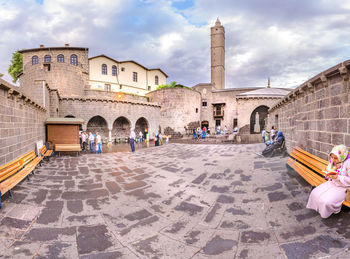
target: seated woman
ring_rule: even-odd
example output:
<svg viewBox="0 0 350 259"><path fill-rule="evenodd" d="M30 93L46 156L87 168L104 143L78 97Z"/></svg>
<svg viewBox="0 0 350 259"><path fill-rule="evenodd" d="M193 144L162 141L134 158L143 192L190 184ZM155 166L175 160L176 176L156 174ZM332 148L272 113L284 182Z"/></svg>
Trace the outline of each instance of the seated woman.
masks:
<svg viewBox="0 0 350 259"><path fill-rule="evenodd" d="M262 151L262 155L266 157L271 156L273 152L273 150L281 146L285 138L282 131L278 131L280 132L277 132L277 137L275 139L271 144L267 145L267 147Z"/></svg>
<svg viewBox="0 0 350 259"><path fill-rule="evenodd" d="M350 186L350 164L349 153L347 149L344 145L338 145L333 148L330 154L330 159L329 164L327 167L327 172L331 173L328 181L320 185L313 190L310 195L307 204L307 208L315 210L320 213L322 218L328 218L331 214L340 212L341 206L345 199L346 195L346 191Z"/></svg>

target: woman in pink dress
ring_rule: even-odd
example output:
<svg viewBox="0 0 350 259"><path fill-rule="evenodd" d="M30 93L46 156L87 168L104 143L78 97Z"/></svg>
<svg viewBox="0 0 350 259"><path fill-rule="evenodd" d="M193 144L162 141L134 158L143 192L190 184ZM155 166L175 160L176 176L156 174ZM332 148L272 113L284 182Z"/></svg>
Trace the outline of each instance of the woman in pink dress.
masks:
<svg viewBox="0 0 350 259"><path fill-rule="evenodd" d="M327 172L336 172L328 178L328 181L320 185L313 190L310 195L308 201L307 208L315 210L320 213L322 218L328 218L331 214L340 212L342 204L345 200L347 188L350 188L350 164L349 153L347 149L344 145L338 145L333 148L330 154L330 162L327 168Z"/></svg>

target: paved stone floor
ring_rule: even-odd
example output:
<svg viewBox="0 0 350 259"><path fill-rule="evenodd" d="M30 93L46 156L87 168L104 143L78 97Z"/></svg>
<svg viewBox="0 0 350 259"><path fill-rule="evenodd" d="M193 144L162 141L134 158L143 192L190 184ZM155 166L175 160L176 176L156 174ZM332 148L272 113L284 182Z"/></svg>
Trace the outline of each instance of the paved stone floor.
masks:
<svg viewBox="0 0 350 259"><path fill-rule="evenodd" d="M82 155L78 157L55 157L42 165L30 179L21 183L14 191L14 198L4 200L4 207L0 212L0 246L2 258L174 258L328 258L349 258L350 218L348 209L325 220L321 219L318 214L305 208L310 188L301 178L292 173L288 173L285 167L286 158L262 158L254 154L262 149L263 145L200 145L172 144L170 145L139 150L135 153L111 153L99 155Z"/></svg>

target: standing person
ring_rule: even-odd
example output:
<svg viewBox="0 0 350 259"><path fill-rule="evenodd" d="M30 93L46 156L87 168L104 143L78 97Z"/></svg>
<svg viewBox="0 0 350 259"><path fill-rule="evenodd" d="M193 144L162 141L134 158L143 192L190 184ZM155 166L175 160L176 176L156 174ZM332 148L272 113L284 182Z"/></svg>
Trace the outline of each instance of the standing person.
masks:
<svg viewBox="0 0 350 259"><path fill-rule="evenodd" d="M2 207L1 195L2 197L1 193L2 195L1 190L1 183L0 185L0 210Z"/></svg>
<svg viewBox="0 0 350 259"><path fill-rule="evenodd" d="M274 139L276 135L276 131L274 126L272 126L270 133L271 140L275 140Z"/></svg>
<svg viewBox="0 0 350 259"><path fill-rule="evenodd" d="M90 150L93 154L95 152L94 147L94 137L90 131L89 136L89 142L90 146Z"/></svg>
<svg viewBox="0 0 350 259"><path fill-rule="evenodd" d="M139 135L139 142L142 143L143 141L143 134L140 130Z"/></svg>
<svg viewBox="0 0 350 259"><path fill-rule="evenodd" d="M83 131L82 136L82 150L85 151L86 147L87 136L85 131L84 133Z"/></svg>
<svg viewBox="0 0 350 259"><path fill-rule="evenodd" d="M326 171L328 177L328 181L323 183L311 191L306 208L315 210L320 214L322 218L327 218L334 213L340 212L342 204L346 197L346 191L350 186L350 164L349 153L347 149L344 145L336 145L329 154L330 158L329 164L327 167Z"/></svg>
<svg viewBox="0 0 350 259"><path fill-rule="evenodd" d="M100 132L96 132L96 136L97 148L97 154L101 154L102 152L102 139L99 133Z"/></svg>
<svg viewBox="0 0 350 259"><path fill-rule="evenodd" d="M193 129L193 139L196 139L196 129Z"/></svg>
<svg viewBox="0 0 350 259"><path fill-rule="evenodd" d="M158 136L159 138L159 144L162 145L163 143L163 137L161 133L161 131Z"/></svg>
<svg viewBox="0 0 350 259"><path fill-rule="evenodd" d="M166 146L169 142L169 135L167 135L166 138Z"/></svg>
<svg viewBox="0 0 350 259"><path fill-rule="evenodd" d="M228 134L227 133L227 128L225 124L224 129L224 135Z"/></svg>
<svg viewBox="0 0 350 259"><path fill-rule="evenodd" d="M131 129L130 132L130 137L129 135L131 150L133 152L135 152L135 143L136 135L133 129Z"/></svg>
<svg viewBox="0 0 350 259"><path fill-rule="evenodd" d="M159 146L159 135L157 131L156 133L154 141L155 141L155 146Z"/></svg>
<svg viewBox="0 0 350 259"><path fill-rule="evenodd" d="M262 134L263 143L265 143L265 139L266 133L265 129L263 129L261 134Z"/></svg>

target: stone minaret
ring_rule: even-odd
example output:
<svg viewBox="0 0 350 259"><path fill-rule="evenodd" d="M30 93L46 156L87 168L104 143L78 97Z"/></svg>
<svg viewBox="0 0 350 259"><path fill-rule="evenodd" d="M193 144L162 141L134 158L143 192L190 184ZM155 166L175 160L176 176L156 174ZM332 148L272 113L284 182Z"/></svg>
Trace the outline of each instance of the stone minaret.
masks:
<svg viewBox="0 0 350 259"><path fill-rule="evenodd" d="M211 27L211 83L214 84L216 89L225 89L225 32L224 28L221 24L219 17L216 22L214 27Z"/></svg>

